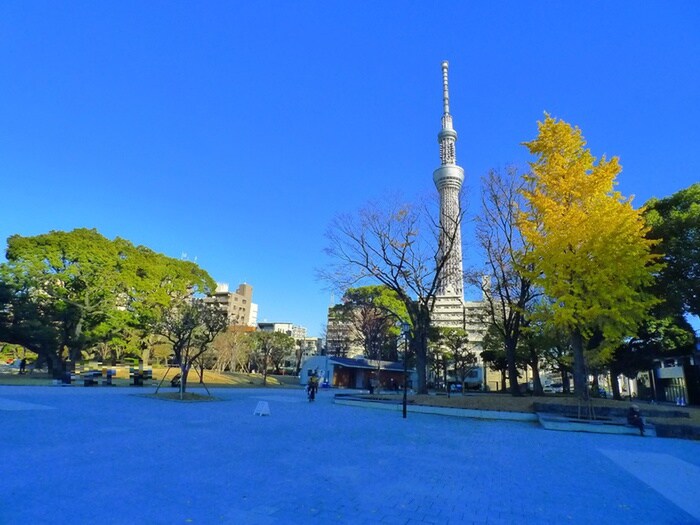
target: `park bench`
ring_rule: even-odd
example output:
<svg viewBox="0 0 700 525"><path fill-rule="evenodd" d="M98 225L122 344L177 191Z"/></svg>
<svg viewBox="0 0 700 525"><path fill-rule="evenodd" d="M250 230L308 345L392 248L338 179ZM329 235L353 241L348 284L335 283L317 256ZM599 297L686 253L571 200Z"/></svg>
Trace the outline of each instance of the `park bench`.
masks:
<svg viewBox="0 0 700 525"><path fill-rule="evenodd" d="M130 372L131 386L144 386L144 381L152 380L152 369L146 369L130 367Z"/></svg>
<svg viewBox="0 0 700 525"><path fill-rule="evenodd" d="M80 379L82 379L84 386L96 386L99 384L98 381L102 375L99 370L87 370L80 373Z"/></svg>
<svg viewBox="0 0 700 525"><path fill-rule="evenodd" d="M70 386L74 382L79 380L80 376L77 374L67 371L63 373L60 379L54 379L52 384L59 386Z"/></svg>

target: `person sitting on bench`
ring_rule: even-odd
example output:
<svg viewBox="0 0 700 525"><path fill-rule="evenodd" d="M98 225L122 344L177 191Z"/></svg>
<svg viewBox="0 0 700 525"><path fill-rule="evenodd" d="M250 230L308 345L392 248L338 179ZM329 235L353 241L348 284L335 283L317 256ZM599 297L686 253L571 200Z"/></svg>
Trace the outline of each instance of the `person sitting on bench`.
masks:
<svg viewBox="0 0 700 525"><path fill-rule="evenodd" d="M634 404L630 406L627 415L627 420L628 424L635 427L639 429L640 435L644 436L644 423L641 417L639 407Z"/></svg>

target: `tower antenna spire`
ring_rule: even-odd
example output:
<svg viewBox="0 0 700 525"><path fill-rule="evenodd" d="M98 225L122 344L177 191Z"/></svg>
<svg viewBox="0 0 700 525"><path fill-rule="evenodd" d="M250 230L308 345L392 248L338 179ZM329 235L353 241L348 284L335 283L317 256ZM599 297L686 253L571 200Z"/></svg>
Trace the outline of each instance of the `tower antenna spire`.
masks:
<svg viewBox="0 0 700 525"><path fill-rule="evenodd" d="M443 61L442 64L443 86L443 107L445 115L449 115L449 97L448 74L448 69L449 65L448 61Z"/></svg>
<svg viewBox="0 0 700 525"><path fill-rule="evenodd" d="M449 102L448 69L449 65L448 61L443 61L442 64L443 88L443 105L442 128L443 132L447 130L454 131L453 129L452 116L450 115ZM454 138L456 141L456 133ZM451 143L454 144L454 139Z"/></svg>

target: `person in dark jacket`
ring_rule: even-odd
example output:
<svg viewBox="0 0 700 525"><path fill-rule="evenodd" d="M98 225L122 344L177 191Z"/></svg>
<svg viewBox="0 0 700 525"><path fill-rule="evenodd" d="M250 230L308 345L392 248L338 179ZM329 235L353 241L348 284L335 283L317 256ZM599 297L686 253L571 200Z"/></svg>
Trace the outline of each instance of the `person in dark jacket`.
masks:
<svg viewBox="0 0 700 525"><path fill-rule="evenodd" d="M627 420L628 424L635 427L639 429L640 435L644 436L644 423L640 413L639 407L633 403L628 410L627 415Z"/></svg>

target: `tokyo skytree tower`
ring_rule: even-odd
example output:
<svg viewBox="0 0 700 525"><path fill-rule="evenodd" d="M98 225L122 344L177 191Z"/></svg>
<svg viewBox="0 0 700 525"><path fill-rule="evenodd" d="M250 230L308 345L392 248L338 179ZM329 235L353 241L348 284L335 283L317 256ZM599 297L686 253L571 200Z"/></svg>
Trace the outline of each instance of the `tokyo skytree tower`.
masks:
<svg viewBox="0 0 700 525"><path fill-rule="evenodd" d="M441 166L433 172L434 182L440 195L440 234L438 260L442 259L445 250L451 250L445 263L440 280L437 295L463 298L463 271L461 233L461 220L459 196L464 178L464 170L456 164L455 143L457 139L457 134L453 127L449 106L448 71L448 62L444 60L442 64L443 86L443 105L442 128L438 135L438 140L440 147Z"/></svg>

